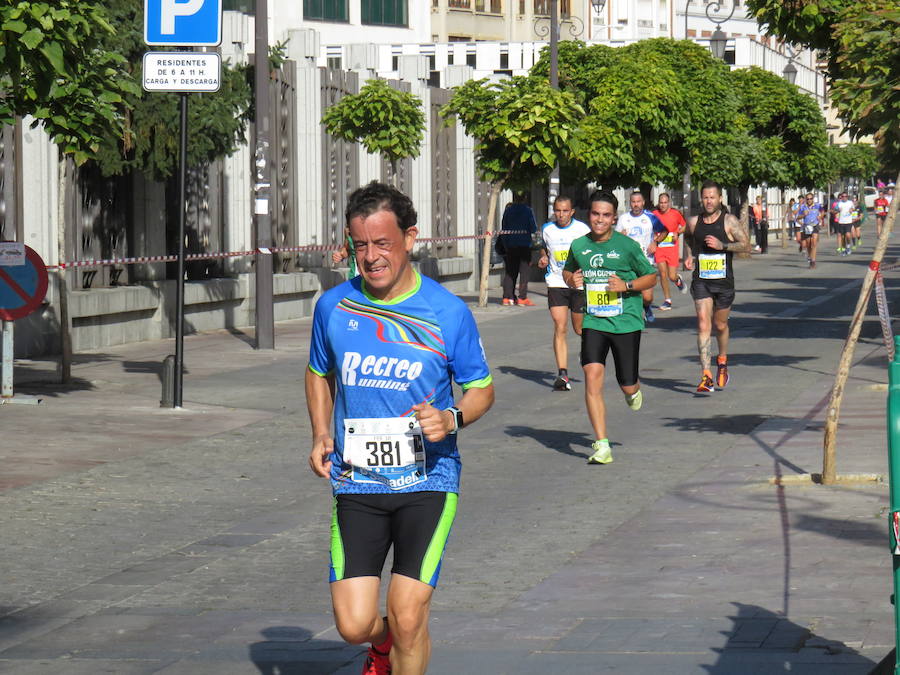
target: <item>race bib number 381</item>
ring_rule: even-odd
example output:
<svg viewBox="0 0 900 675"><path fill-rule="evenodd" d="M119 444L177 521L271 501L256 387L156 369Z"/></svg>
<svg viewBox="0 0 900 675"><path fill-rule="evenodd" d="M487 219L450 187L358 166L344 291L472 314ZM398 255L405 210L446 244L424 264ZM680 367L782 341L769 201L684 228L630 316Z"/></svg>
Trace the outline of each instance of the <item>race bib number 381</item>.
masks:
<svg viewBox="0 0 900 675"><path fill-rule="evenodd" d="M426 480L424 443L422 432L415 418L407 417L391 418L348 418L344 420L344 435L343 456L344 462L352 466L352 481L357 482L381 483L395 490L403 489Z"/></svg>

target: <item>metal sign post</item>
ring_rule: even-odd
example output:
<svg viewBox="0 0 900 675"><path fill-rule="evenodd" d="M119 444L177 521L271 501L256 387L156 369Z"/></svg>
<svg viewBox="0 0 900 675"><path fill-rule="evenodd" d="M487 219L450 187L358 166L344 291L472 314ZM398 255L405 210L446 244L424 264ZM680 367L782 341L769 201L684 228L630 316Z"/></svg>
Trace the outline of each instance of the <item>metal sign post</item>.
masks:
<svg viewBox="0 0 900 675"><path fill-rule="evenodd" d="M183 364L186 190L188 127L188 92L217 92L221 78L221 60L218 54L198 53L188 50L177 52L147 52L143 59L143 88L148 91L179 92L180 132L179 165L177 266L174 375L172 379L173 392L164 392L163 401L172 400L172 408L181 408L183 401ZM216 46L222 42L222 0L144 0L144 39L146 44L177 47ZM164 387L169 378L163 378Z"/></svg>
<svg viewBox="0 0 900 675"><path fill-rule="evenodd" d="M255 155L256 184L254 188L255 194L256 244L260 252L256 260L255 283L255 299L256 349L274 349L273 264L270 248L272 244L272 235L270 202L271 186L270 137L270 114L269 91L270 75L268 55L268 9L267 0L255 0L255 60L254 71L256 116L255 123L256 148Z"/></svg>

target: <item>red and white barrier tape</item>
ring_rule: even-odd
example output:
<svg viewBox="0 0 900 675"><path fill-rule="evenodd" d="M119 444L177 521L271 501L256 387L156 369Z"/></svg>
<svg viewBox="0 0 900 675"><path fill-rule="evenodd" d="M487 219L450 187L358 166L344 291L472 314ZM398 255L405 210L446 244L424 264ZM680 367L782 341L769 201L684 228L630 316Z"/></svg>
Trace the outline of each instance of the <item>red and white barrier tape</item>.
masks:
<svg viewBox="0 0 900 675"><path fill-rule="evenodd" d="M893 362L894 358L894 341L893 337L892 326L884 281L880 271L875 274L875 290L874 294L883 336L888 353L889 362Z"/></svg>
<svg viewBox="0 0 900 675"><path fill-rule="evenodd" d="M242 257L276 253L323 252L329 252L339 250L341 246L329 245L303 245L305 246L260 248L244 251L185 254L185 260L190 261L236 257ZM105 266L173 262L178 260L177 255L160 255L72 261L47 266L47 270L98 267ZM488 239L499 233L490 231L479 235L467 235L448 237L417 238L416 243L431 243L469 240ZM502 234L530 234L526 231L507 230Z"/></svg>

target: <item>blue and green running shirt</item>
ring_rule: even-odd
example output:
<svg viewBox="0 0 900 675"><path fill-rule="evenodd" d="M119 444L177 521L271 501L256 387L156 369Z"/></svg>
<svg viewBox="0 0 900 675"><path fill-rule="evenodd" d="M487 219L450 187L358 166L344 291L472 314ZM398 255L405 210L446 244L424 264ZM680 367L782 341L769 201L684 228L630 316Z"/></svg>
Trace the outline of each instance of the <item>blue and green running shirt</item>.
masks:
<svg viewBox="0 0 900 675"><path fill-rule="evenodd" d="M356 277L324 293L316 303L310 347L309 369L318 376L335 375L336 388L333 418L334 448L331 477L334 494L360 494L426 491L459 492L460 463L455 434L438 443L425 442L424 475L405 473L401 483L375 480L361 474L343 461L345 419L414 417L413 405L426 401L438 409L446 409L454 404L451 382L455 381L464 389L488 386L492 380L474 318L465 303L434 281L416 273L416 286L410 292L391 301L380 301L367 294L362 277Z"/></svg>

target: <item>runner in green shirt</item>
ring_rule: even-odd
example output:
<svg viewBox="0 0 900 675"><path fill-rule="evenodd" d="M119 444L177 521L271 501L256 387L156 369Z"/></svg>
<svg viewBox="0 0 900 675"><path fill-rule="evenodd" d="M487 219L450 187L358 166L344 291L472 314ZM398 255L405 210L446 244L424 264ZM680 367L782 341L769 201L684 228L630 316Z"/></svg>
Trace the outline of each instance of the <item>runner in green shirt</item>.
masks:
<svg viewBox="0 0 900 675"><path fill-rule="evenodd" d="M643 403L638 374L640 337L645 323L641 291L653 288L657 280L657 271L649 262L638 244L625 235L614 231L619 200L611 193L599 190L592 195L589 216L590 234L573 241L563 272L564 281L570 288L583 288L586 302L582 334L581 362L585 375L585 396L587 411L596 436L588 463L608 464L613 461L606 426L605 404L602 393L607 354L612 351L618 383L631 410L638 410Z"/></svg>

